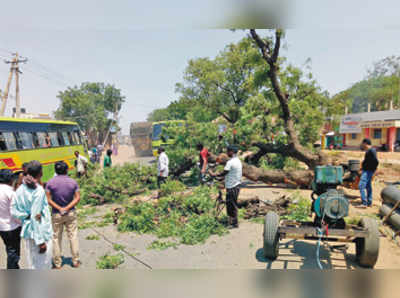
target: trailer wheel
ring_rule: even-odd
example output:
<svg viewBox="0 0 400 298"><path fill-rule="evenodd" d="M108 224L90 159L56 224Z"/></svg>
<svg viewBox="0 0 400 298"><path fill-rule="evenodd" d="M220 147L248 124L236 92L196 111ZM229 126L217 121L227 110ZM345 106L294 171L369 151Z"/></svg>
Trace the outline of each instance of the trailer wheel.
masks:
<svg viewBox="0 0 400 298"><path fill-rule="evenodd" d="M274 212L268 212L265 217L264 230L263 234L264 242L263 249L265 257L271 260L275 260L278 256L279 252L279 235L278 231L279 225L279 215Z"/></svg>
<svg viewBox="0 0 400 298"><path fill-rule="evenodd" d="M360 266L368 268L373 268L377 262L379 251L379 231L377 222L373 219L368 217L363 217L360 222L359 225L364 228L368 230L368 236L365 238L358 238L355 240L356 244L356 257L358 262Z"/></svg>

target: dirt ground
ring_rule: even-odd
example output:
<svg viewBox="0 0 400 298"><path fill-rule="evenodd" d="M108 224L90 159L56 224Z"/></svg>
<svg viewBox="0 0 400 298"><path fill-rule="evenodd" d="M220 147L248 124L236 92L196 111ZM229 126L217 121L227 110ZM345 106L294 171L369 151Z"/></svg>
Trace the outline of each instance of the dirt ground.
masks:
<svg viewBox="0 0 400 298"><path fill-rule="evenodd" d="M98 258L106 254L114 254L118 253L114 248L114 244L119 244L125 247L123 253L125 261L119 268L124 269L136 268L141 269L203 268L220 269L318 269L315 257L315 242L310 241L290 240L284 240L280 242L280 254L278 259L272 262L264 258L262 252L262 240L263 224L241 220L239 229L231 230L227 235L210 237L204 244L191 246L181 245L177 249L171 248L161 251L147 249L147 246L157 238L151 235L139 235L135 233L119 233L114 225L98 228L88 228L79 231L80 251L84 269L95 269ZM320 256L323 267L327 269L348 269L359 268L354 260L355 246L349 243L347 250L341 251L331 250L330 246L324 244L321 248ZM386 236L382 234L380 240L380 253L375 269L400 269L400 247ZM372 208L365 210L355 208L360 202L357 191L345 190L351 201L350 216L360 216L368 214L378 214L380 203L380 191L385 186L379 178L374 183L374 200ZM240 196L245 197L259 196L260 198L272 200L277 198L284 194L290 195L297 190L286 189L262 185L250 184L243 188ZM137 161L145 163L151 162L154 158L136 159L132 148L125 146L120 148L119 155L113 158L113 164ZM88 216L87 221L91 221L112 210L115 206L107 205L96 208L96 213ZM65 258L64 270L72 269L68 242L64 234L63 244ZM6 259L3 243L0 243L0 268L5 268ZM305 197L310 197L310 190L299 190L300 194ZM97 235L99 240L89 240L85 238L90 235ZM388 155L388 160L397 160L397 155ZM397 178L381 176L382 180ZM20 265L24 266L24 257Z"/></svg>

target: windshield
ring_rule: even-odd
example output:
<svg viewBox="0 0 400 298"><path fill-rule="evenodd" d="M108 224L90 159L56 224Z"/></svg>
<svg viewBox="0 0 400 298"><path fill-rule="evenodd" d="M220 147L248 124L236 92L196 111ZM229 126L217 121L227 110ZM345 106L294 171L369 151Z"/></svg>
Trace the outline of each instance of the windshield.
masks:
<svg viewBox="0 0 400 298"><path fill-rule="evenodd" d="M155 140L153 141L159 140L162 132L162 127L166 125L164 124L154 124L153 127L152 140Z"/></svg>

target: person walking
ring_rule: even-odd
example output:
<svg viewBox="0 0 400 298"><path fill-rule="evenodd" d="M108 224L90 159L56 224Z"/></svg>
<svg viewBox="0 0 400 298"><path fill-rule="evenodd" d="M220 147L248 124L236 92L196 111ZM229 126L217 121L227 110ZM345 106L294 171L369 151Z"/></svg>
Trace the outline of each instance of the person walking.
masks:
<svg viewBox="0 0 400 298"><path fill-rule="evenodd" d="M76 163L77 177L80 178L85 175L86 175L86 173L88 162L87 158L81 155L80 155L79 151L75 151L76 160L75 163Z"/></svg>
<svg viewBox="0 0 400 298"><path fill-rule="evenodd" d="M159 147L158 150L158 155L159 153L157 166L158 172L158 180L157 180L159 189L161 186L161 184L165 183L166 179L168 178L169 172L169 160L164 148L163 147Z"/></svg>
<svg viewBox="0 0 400 298"><path fill-rule="evenodd" d="M228 161L225 166L224 171L220 174L211 173L212 176L225 177L226 199L226 206L228 218L228 222L229 228L238 228L238 211L237 202L239 194L242 175L242 164L240 160L237 156L238 148L234 145L230 145L227 149L227 153L230 159Z"/></svg>
<svg viewBox="0 0 400 298"><path fill-rule="evenodd" d="M69 239L72 257L72 267L77 268L79 267L81 263L79 257L78 224L75 206L80 202L80 195L78 183L68 176L68 165L62 161L55 164L55 171L58 175L47 182L46 189L46 193L49 204L52 208L53 246L53 260L54 268L59 269L62 267L61 249L62 245L62 236L64 228L65 227Z"/></svg>
<svg viewBox="0 0 400 298"><path fill-rule="evenodd" d="M53 233L51 221L51 217L48 202L46 196L45 191L39 181L43 174L40 162L36 161L31 161L27 167L27 176L24 178L23 183L18 189L16 193L16 199L11 202L11 212L12 216L20 220L22 224L21 237L24 241L25 247L25 253L27 261L27 269L51 269L52 249L52 237Z"/></svg>
<svg viewBox="0 0 400 298"><path fill-rule="evenodd" d="M362 208L371 207L372 205L373 194L372 187L372 179L377 168L379 164L379 159L378 161L376 149L371 146L371 139L365 138L362 142L360 148L364 151L366 151L364 159L362 163L362 171L359 184L359 188L361 196L362 203L360 207Z"/></svg>
<svg viewBox="0 0 400 298"><path fill-rule="evenodd" d="M112 161L111 157L113 152L111 149L108 149L106 152L106 156L104 158L103 164L103 168L110 168L112 165Z"/></svg>
<svg viewBox="0 0 400 298"><path fill-rule="evenodd" d="M13 181L13 174L11 170L7 169L2 169L0 172L0 237L3 241L6 249L7 257L7 269L19 269L20 251L20 242L21 226L20 221L14 218L11 214L11 206L12 202L16 199L16 195L14 190L11 185Z"/></svg>
<svg viewBox="0 0 400 298"><path fill-rule="evenodd" d="M205 176L208 169L208 164L209 152L207 148L202 145L204 144L199 143L196 147L199 152L200 170L199 180L200 184L204 184L205 182Z"/></svg>

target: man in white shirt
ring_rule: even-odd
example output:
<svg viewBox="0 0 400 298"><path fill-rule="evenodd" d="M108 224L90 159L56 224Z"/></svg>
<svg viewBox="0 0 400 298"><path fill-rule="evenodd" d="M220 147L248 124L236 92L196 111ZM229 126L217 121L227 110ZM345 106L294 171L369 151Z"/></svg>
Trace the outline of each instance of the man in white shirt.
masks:
<svg viewBox="0 0 400 298"><path fill-rule="evenodd" d="M20 251L20 244L21 240L20 236L21 232L21 225L20 221L11 216L11 205L12 201L16 199L16 194L11 186L13 178L13 174L11 170L6 169L2 169L0 172L0 236L5 244L7 256L7 269L19 269Z"/></svg>
<svg viewBox="0 0 400 298"><path fill-rule="evenodd" d="M76 160L76 166L77 174L78 178L79 178L86 174L86 170L87 168L88 162L87 158L81 155L80 155L79 151L75 151L75 155L77 159Z"/></svg>
<svg viewBox="0 0 400 298"><path fill-rule="evenodd" d="M159 156L158 157L157 170L158 168L158 186L160 189L161 184L165 183L166 179L168 178L169 170L169 160L164 148L163 147L159 147L158 152Z"/></svg>
<svg viewBox="0 0 400 298"><path fill-rule="evenodd" d="M228 224L230 228L238 228L237 203L238 198L239 194L242 175L242 164L240 160L237 156L238 149L237 146L231 145L227 147L227 153L230 158L226 164L223 173L217 175L213 174L213 176L225 177L226 199L226 206L228 218Z"/></svg>

